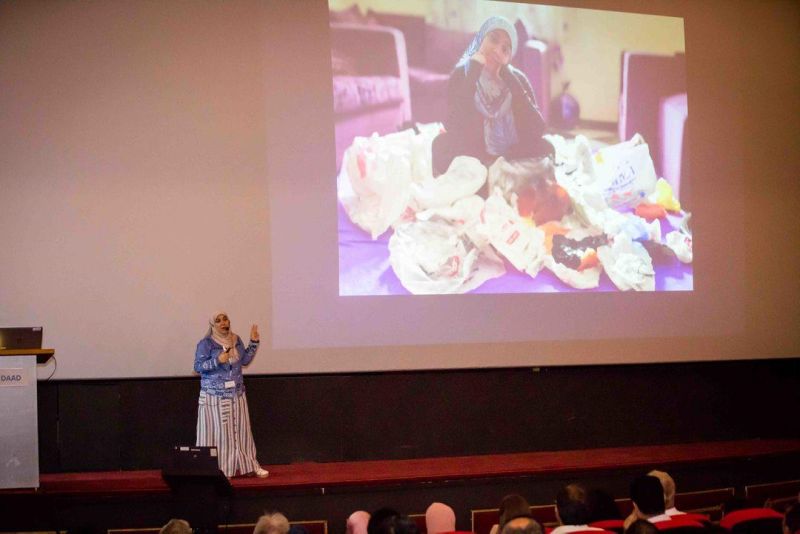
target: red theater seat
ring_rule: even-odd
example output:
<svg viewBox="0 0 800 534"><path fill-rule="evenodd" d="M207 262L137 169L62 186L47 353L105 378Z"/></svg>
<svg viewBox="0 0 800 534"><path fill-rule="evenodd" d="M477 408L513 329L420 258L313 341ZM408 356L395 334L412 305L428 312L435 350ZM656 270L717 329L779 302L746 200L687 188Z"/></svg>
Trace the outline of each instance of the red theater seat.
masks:
<svg viewBox="0 0 800 534"><path fill-rule="evenodd" d="M697 534L706 530L703 523L684 518L681 516L674 516L670 520L653 523L660 532L665 532L669 534Z"/></svg>
<svg viewBox="0 0 800 534"><path fill-rule="evenodd" d="M800 480L790 480L786 481L749 485L745 487L745 495L747 499L753 503L766 508L771 508L779 512L784 512L789 505L797 502L800 491Z"/></svg>
<svg viewBox="0 0 800 534"><path fill-rule="evenodd" d="M679 493L675 495L675 506L680 510L689 513L698 515L697 520L704 522L718 522L722 516L722 503L723 503L734 497L734 487L725 487L712 489ZM696 516L692 515L690 517L694 518Z"/></svg>
<svg viewBox="0 0 800 534"><path fill-rule="evenodd" d="M547 505L539 505L531 506L530 509L531 516L546 529L552 529L558 526L558 520L556 516L556 508L554 504Z"/></svg>
<svg viewBox="0 0 800 534"><path fill-rule="evenodd" d="M590 523L589 526L603 529L607 531L613 532L617 534L623 534L624 530L624 520L620 519L611 519L607 520L603 520Z"/></svg>
<svg viewBox="0 0 800 534"><path fill-rule="evenodd" d="M679 519L689 521L694 521L702 524L707 525L711 523L710 517L704 514L696 513L685 513L677 516L673 516L673 520L679 518Z"/></svg>
<svg viewBox="0 0 800 534"><path fill-rule="evenodd" d="M427 534L427 527L425 514L415 513L413 514L408 514L409 519L410 519L414 522L419 534Z"/></svg>
<svg viewBox="0 0 800 534"><path fill-rule="evenodd" d="M771 509L765 508L751 508L732 512L724 517L720 522L720 526L734 534L782 534L783 515Z"/></svg>

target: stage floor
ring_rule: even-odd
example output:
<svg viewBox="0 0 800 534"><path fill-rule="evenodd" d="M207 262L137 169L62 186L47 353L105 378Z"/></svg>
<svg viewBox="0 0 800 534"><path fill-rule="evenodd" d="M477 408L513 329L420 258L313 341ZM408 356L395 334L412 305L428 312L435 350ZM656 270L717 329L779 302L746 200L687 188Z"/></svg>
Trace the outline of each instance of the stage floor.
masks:
<svg viewBox="0 0 800 534"><path fill-rule="evenodd" d="M272 474L266 479L242 477L231 479L233 494L211 500L201 499L201 508L217 514L218 525L251 525L266 510L280 510L293 521L321 526L324 534L344 534L346 519L354 510L375 510L386 505L421 518L430 502L445 502L455 509L458 529L486 534L475 526L475 514L494 511L503 495L515 492L526 496L533 506L552 508L553 496L566 483L577 481L608 490L614 497L626 499L631 478L656 467L672 473L683 492L747 493L747 485L800 479L800 439L753 439L747 440L541 452L402 460L266 465ZM0 532L43 531L74 531L89 534L108 534L109 529L156 529L175 516L181 500L171 492L158 470L106 471L41 474L39 489L0 489Z"/></svg>
<svg viewBox="0 0 800 534"><path fill-rule="evenodd" d="M534 452L496 455L433 458L404 460L264 465L270 472L269 478L237 477L230 480L236 494L291 491L302 493L324 494L330 488L362 490L367 487L518 477L589 475L594 472L625 470L658 466L665 469L676 466L800 454L800 440L772 439L748 440L608 448L583 450ZM158 470L140 471L107 471L76 473L42 474L39 489L0 490L0 495L23 494L58 496L123 496L169 493L169 489Z"/></svg>

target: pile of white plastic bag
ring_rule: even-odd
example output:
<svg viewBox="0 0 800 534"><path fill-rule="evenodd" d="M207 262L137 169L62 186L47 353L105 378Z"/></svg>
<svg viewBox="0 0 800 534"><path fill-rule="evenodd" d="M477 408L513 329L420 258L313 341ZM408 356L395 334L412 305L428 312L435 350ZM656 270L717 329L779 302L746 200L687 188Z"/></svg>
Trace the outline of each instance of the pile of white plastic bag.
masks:
<svg viewBox="0 0 800 534"><path fill-rule="evenodd" d="M506 272L504 258L515 269L534 278L546 268L571 287L585 289L597 287L603 270L619 290L655 290L655 270L649 249L671 254L684 263L692 262L691 235L687 225L666 235L662 244L659 218L649 221L635 213L645 206L679 215L688 221L668 183L657 178L647 144L638 134L630 140L592 153L587 139L581 136L569 141L557 135L545 137L554 147L555 159L507 161L501 157L488 169L477 159L465 156L455 158L446 173L433 177L430 146L442 126L434 124L383 136L357 137L345 153L337 185L339 199L352 222L376 239L391 228L389 243L390 265L405 288L414 294L465 293ZM486 184L487 199L477 194Z"/></svg>

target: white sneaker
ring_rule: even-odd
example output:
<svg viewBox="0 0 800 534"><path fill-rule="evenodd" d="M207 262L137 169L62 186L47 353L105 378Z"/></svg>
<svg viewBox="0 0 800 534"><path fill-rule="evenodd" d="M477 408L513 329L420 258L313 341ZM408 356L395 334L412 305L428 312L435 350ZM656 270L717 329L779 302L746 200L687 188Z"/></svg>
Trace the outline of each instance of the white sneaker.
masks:
<svg viewBox="0 0 800 534"><path fill-rule="evenodd" d="M269 476L269 471L262 468L261 466L257 467L255 471L253 472L256 477L261 478L265 478Z"/></svg>

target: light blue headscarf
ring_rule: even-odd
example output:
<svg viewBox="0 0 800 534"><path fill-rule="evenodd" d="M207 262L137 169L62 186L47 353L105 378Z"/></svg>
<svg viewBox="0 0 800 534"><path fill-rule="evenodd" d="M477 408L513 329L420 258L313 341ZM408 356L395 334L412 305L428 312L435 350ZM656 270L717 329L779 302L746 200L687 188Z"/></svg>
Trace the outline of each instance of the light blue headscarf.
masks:
<svg viewBox="0 0 800 534"><path fill-rule="evenodd" d="M501 16L492 16L485 21L463 54L456 67L466 67L471 57L479 50L482 43L487 34L496 29L500 29L506 32L510 38L512 50L511 54L512 58L516 53L518 42L518 38L516 30L509 20Z"/></svg>

